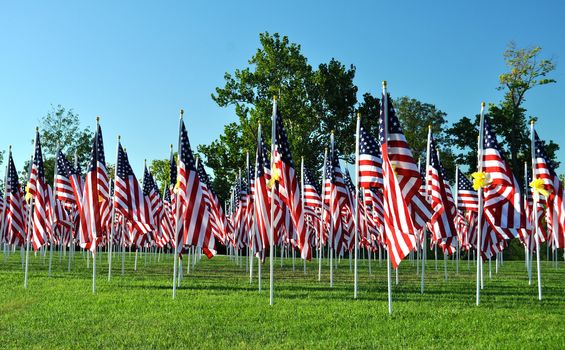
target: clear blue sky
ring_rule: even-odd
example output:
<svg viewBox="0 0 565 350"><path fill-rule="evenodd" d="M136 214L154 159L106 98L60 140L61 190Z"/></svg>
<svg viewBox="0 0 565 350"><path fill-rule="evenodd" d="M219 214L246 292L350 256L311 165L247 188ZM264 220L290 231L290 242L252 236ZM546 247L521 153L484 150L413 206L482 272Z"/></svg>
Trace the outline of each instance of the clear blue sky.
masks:
<svg viewBox="0 0 565 350"><path fill-rule="evenodd" d="M223 74L245 66L258 46L258 34L263 31L278 32L300 44L311 65L315 66L332 58L357 66L356 83L361 94L367 91L378 93L381 80L388 80L392 96L407 95L435 105L447 113L449 122L478 113L481 101L498 102L502 94L496 90L498 75L504 71L502 53L511 39L520 46L541 45L544 54L557 60L556 84L537 88L529 94L526 104L529 113L539 117L538 130L542 138L553 139L563 146L558 159L565 164L565 138L563 134L565 105L565 37L564 4L557 1L474 1L470 2L390 1L303 1L227 1L214 3L207 1L97 1L93 2L67 1L3 2L0 12L0 150L13 145L16 164L20 168L32 152L31 138L38 119L54 105L61 104L78 112L84 125L94 126L96 115L101 115L108 162L114 162L116 136L120 134L139 178L144 159L167 158L170 143L176 142L179 107L185 107L192 144L209 143L221 133L224 124L235 119L232 110L219 107L209 98L215 87L223 84Z"/></svg>

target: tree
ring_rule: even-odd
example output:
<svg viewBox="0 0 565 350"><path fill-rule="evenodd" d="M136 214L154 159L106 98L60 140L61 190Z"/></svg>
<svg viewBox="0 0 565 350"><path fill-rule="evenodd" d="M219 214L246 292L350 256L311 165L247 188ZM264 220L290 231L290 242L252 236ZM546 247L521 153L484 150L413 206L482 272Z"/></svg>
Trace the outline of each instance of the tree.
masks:
<svg viewBox="0 0 565 350"><path fill-rule="evenodd" d="M411 148L416 161L420 160L423 168L425 165L427 145L428 126L431 126L433 135L440 152L440 158L449 179L454 179L455 169L454 161L455 157L448 142L449 138L445 131L447 127L446 113L438 109L435 105L422 102L416 99L405 96L396 99L394 102L395 109L402 126L403 132Z"/></svg>
<svg viewBox="0 0 565 350"><path fill-rule="evenodd" d="M284 119L293 157L298 166L301 156L309 168L316 171L321 167L324 146L329 145L329 132L334 129L336 136L336 145L345 159L350 159L353 149L355 111L357 87L353 83L356 68L352 66L347 67L333 58L328 64L320 64L316 70L310 66L299 45L289 41L288 37L277 34L262 33L259 38L261 46L248 62L251 67L236 70L233 74L225 73L225 87L218 87L211 98L221 107L234 106L238 121L225 126L223 134L209 145L202 145L197 148L205 157L205 165L214 170L213 186L222 200L228 198L230 185L240 168L244 167L247 151L253 163L257 141L257 126L261 123L265 142L270 143L271 118L273 96L277 97L278 110Z"/></svg>
<svg viewBox="0 0 565 350"><path fill-rule="evenodd" d="M46 179L50 184L53 180L57 149L61 149L71 163L74 163L74 157L77 156L81 169L85 170L89 161L92 144L93 133L88 127L81 130L79 116L73 109L68 109L58 104L56 107L52 106L50 111L43 117L39 121L38 126L41 140L42 152L44 163ZM23 170L20 173L20 181L25 184L28 178L28 172L30 160L26 160ZM108 168L113 171L111 165L107 164ZM34 144L34 138L30 142Z"/></svg>
<svg viewBox="0 0 565 350"><path fill-rule="evenodd" d="M514 42L510 42L503 55L509 71L500 75L498 90L505 91L504 100L499 107L491 109L491 112L496 119L501 119L501 123L504 123L506 127L502 131L502 135L507 141L509 150L511 163L514 170L519 169L520 163L519 155L523 150L523 146L529 138L527 134L527 123L523 106L525 99L526 92L537 86L546 85L557 81L547 77L555 68L555 64L552 59L545 59L540 57L541 47L518 48Z"/></svg>
<svg viewBox="0 0 565 350"><path fill-rule="evenodd" d="M167 159L156 159L152 160L149 166L149 170L155 179L162 194L165 189L168 188L170 181L170 161L167 157ZM177 152L174 152L173 156L176 162L178 158Z"/></svg>

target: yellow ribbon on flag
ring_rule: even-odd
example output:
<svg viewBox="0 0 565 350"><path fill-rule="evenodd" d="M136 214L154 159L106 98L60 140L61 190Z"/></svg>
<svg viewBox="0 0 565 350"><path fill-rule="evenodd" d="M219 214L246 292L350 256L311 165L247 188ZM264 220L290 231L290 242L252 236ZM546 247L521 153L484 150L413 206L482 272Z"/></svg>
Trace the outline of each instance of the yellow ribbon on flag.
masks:
<svg viewBox="0 0 565 350"><path fill-rule="evenodd" d="M488 173L484 172L474 172L473 174L472 172L473 183L473 187L475 190L479 190L480 188L484 188L488 186L489 185L491 181L490 176Z"/></svg>
<svg viewBox="0 0 565 350"><path fill-rule="evenodd" d="M529 185L533 190L534 192L542 195L546 197L546 198L549 196L550 192L544 187L544 183L543 179L539 178L537 178L532 181Z"/></svg>
<svg viewBox="0 0 565 350"><path fill-rule="evenodd" d="M28 202L31 200L32 196L32 195L29 190L29 184L27 184L25 188L25 201Z"/></svg>
<svg viewBox="0 0 565 350"><path fill-rule="evenodd" d="M272 175L268 182L267 183L267 187L270 189L274 186L275 182L279 180L280 178L280 173L279 169L273 166L274 167L270 167L274 170L272 170Z"/></svg>

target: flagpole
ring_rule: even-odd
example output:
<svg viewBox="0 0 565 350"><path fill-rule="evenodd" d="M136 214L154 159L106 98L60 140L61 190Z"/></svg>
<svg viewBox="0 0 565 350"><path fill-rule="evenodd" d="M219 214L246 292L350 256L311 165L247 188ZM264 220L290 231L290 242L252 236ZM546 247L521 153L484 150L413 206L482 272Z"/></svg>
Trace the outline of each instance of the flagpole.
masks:
<svg viewBox="0 0 565 350"><path fill-rule="evenodd" d="M424 177L425 181L425 187L426 191L425 196L429 201L429 183L428 179L429 175L430 162L431 134L431 125L428 125L427 146L426 156L425 175ZM421 294L423 294L425 289L425 268L427 256L426 230L425 226L422 231L423 236L423 240L422 249L424 253L423 255L421 273ZM436 255L436 271L437 269L437 253ZM437 244L436 247L437 250Z"/></svg>
<svg viewBox="0 0 565 350"><path fill-rule="evenodd" d="M534 190L533 193L533 207L531 208L533 215L533 238L535 242L536 250L537 279L538 289L538 298L541 302L542 298L541 274L540 257L540 247L538 227L537 223L538 217L537 208L537 204L539 200L539 195L538 191ZM532 176L532 180L536 180L535 153L535 147L534 124L533 119L530 124L531 144Z"/></svg>
<svg viewBox="0 0 565 350"><path fill-rule="evenodd" d="M388 132L388 103L387 86L387 82L383 80L382 84L383 102L383 109L384 113L383 118L383 139L385 150L387 146ZM390 253L388 248L387 250L387 279L388 301L388 310L389 314L392 314L392 289L391 268Z"/></svg>
<svg viewBox="0 0 565 350"><path fill-rule="evenodd" d="M92 278L92 291L94 295L96 292L96 258L95 254L97 249L97 238L98 232L97 232L95 237L93 237L92 241L92 245L90 249L94 249L95 250L91 250L93 263ZM96 127L95 141L95 147L98 148L98 138L99 122L100 118L98 115L96 118L97 128ZM96 186L98 186L98 181L96 181ZM98 165L95 166L98 167ZM88 251L87 254L88 256Z"/></svg>
<svg viewBox="0 0 565 350"><path fill-rule="evenodd" d="M359 240L358 236L359 224L359 203L358 199L359 193L359 149L360 147L359 143L360 125L361 116L359 112L357 113L356 132L356 146L355 150L356 154L355 169L355 194L353 197L353 201L355 201L354 226L355 226L354 231L354 299L357 299L358 293L358 244Z"/></svg>
<svg viewBox="0 0 565 350"><path fill-rule="evenodd" d="M56 211L56 203L57 189L56 182L58 169L57 164L57 158L59 151L59 145L57 142L57 150L55 160L54 168L53 185L51 203L52 218L51 227L51 233L49 239L50 247L49 258L48 277L51 277L52 267L53 243L53 236L55 232ZM62 243L62 236L61 238L61 245Z"/></svg>
<svg viewBox="0 0 565 350"><path fill-rule="evenodd" d="M178 236L179 228L181 223L181 219L179 217L179 204L178 197L175 201L175 215L176 221L174 239L175 237L174 247L173 245L174 250L173 257L174 262L173 281L173 291L172 298L175 299L176 297L177 281L178 259L179 247ZM180 108L179 129L179 137L178 141L179 153L182 146L181 143L181 132L180 132L183 119L184 110ZM177 170L178 168L178 161L177 163Z"/></svg>
<svg viewBox="0 0 565 350"><path fill-rule="evenodd" d="M34 204L34 198L31 196L30 201L28 215L28 221L26 239L26 252L25 263L24 284L24 288L27 289L28 285L28 281L29 259L29 251L31 238L31 234L33 219L32 219ZM31 174L32 164L33 164L36 144L36 138L34 141L34 148L33 146L34 151L30 159L30 163L28 171L28 181ZM35 130L38 131L38 128ZM27 196L27 190L26 193ZM25 197L24 200L25 203Z"/></svg>
<svg viewBox="0 0 565 350"><path fill-rule="evenodd" d="M333 238L334 240L333 233L334 226L333 219L333 215L330 215L330 230L328 234L329 250L329 254L330 276L330 287L333 288ZM330 155L331 157L330 165L332 169L332 173L334 171L333 167L334 167L333 163L334 159L333 158L335 154L334 143L334 132L332 129L330 137L331 151ZM336 199L330 193L330 214L332 214L332 206L333 208L332 202ZM330 187L331 189L331 184ZM336 258L337 260L337 255Z"/></svg>
<svg viewBox="0 0 565 350"><path fill-rule="evenodd" d="M114 175L113 183L114 193L113 197L114 197L111 213L110 219L111 221L111 227L109 241L109 246L108 253L109 251L108 261L109 265L108 276L108 281L112 280L111 279L112 271L112 260L113 238L115 234L115 189L116 175ZM116 160L115 164L118 165L118 150L121 138L119 134L117 137Z"/></svg>
<svg viewBox="0 0 565 350"><path fill-rule="evenodd" d="M258 148L263 146L261 143L262 137L262 133L261 124L259 121L258 126L258 136L257 140L258 147L256 154L255 173L255 177L254 175L255 180L254 185L257 181L257 177L259 156ZM258 259L257 263L258 285L258 289L260 293L261 291L261 260L264 253L263 242L261 242L261 251L257 250L259 253L257 257ZM257 234L257 222L254 216L254 233ZM254 214L256 214L255 212L254 210Z"/></svg>
<svg viewBox="0 0 565 350"><path fill-rule="evenodd" d="M454 200L456 212L456 218L459 214L458 203L458 185L459 169L459 165L456 165L455 184L454 196ZM457 249L456 258L456 273L458 276L459 272L459 266L460 252L461 244L460 237L458 237Z"/></svg>
<svg viewBox="0 0 565 350"><path fill-rule="evenodd" d="M533 234L533 230L532 232L524 243L525 253L525 259L527 272L530 286L532 282L532 278L530 260L531 242ZM528 205L528 192L529 190L527 185L527 181L528 177L527 174L528 170L527 161L525 161L524 164L524 201L525 205Z"/></svg>
<svg viewBox="0 0 565 350"><path fill-rule="evenodd" d="M302 155L301 160L301 206L302 206L301 210L304 216L305 197L304 190L304 158ZM306 274L306 260L304 257L303 261L304 267L304 274ZM293 250L293 266L294 268L295 251L294 247ZM304 219L304 223L306 226L306 230L310 229L307 224L305 218ZM308 242L304 242L304 244L311 244Z"/></svg>
<svg viewBox="0 0 565 350"><path fill-rule="evenodd" d="M2 208L7 208L6 207L7 203L7 182L8 166L9 162L8 162L5 168L4 182L4 195L2 199ZM7 211L8 210L4 209L2 213L2 215L0 219L1 220L0 229L0 234L1 236L4 232L5 227L5 223L7 219ZM8 254L11 247L6 248L9 244L8 235L6 234L4 238L4 248L5 254ZM9 145L9 156L11 153L11 145Z"/></svg>
<svg viewBox="0 0 565 350"><path fill-rule="evenodd" d="M320 220L319 237L318 244L319 244L318 267L318 281L321 281L322 264L323 252L323 235L324 221L323 217L324 213L325 193L326 166L328 150L326 146L324 153L324 160L322 170L322 174L321 203Z"/></svg>
<svg viewBox="0 0 565 350"><path fill-rule="evenodd" d="M269 293L270 299L270 305L272 306L274 302L274 211L275 205L274 201L275 193L275 185L273 180L273 184L271 188L271 198L270 219L271 221L269 242L270 248L270 289ZM276 95L273 99L272 128L271 141L271 176L274 180L276 177L274 165L274 155L276 138L277 102Z"/></svg>
<svg viewBox="0 0 565 350"><path fill-rule="evenodd" d="M484 206L483 189L479 187L478 192L478 212L477 235L477 245L476 249L477 255L477 265L476 288L476 305L479 306L480 302L481 276L481 267L482 263L481 246L482 224L482 218ZM479 135L478 156L478 172L482 173L483 169L484 137L484 114L485 104L484 102L481 103L480 118Z"/></svg>

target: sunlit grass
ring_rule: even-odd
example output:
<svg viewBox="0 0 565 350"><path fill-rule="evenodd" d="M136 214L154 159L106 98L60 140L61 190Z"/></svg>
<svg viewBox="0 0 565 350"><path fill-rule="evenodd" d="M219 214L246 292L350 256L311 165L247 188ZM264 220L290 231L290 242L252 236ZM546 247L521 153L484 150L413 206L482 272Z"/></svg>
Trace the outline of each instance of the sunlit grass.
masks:
<svg viewBox="0 0 565 350"><path fill-rule="evenodd" d="M372 260L372 276L368 272L368 261L363 259L359 266L359 300L353 300L353 275L350 271L348 259L341 260L335 276L334 288L329 288L328 262L324 260L322 282L317 281L317 261L308 262L306 276L298 259L294 272L291 259L285 260L282 269L278 257L275 264L275 306L269 306L268 261L263 267L263 291L258 293L255 263L253 284L249 280L249 273L228 257L218 256L210 260L202 259L182 281L176 300L172 300L172 256L161 256L158 263L153 255L145 264L145 257L139 257L138 270L133 272L134 255L127 253L125 275L121 277L121 255L115 255L113 281L107 282L107 254L98 263L97 294L93 295L91 289L91 273L82 254L77 252L69 274L66 257L59 261L58 252L54 253L52 277L47 277L48 259L31 254L29 288L24 290L20 256L17 251L6 261L0 252L0 348L185 348L189 349L252 348L509 348L565 348L565 262L557 267L542 261L544 301L538 301L535 281L529 286L524 261L505 261L496 274L492 263L492 280L489 279L488 264L484 266L485 284L480 308L475 306L475 267L464 259L460 264L460 274L456 275L454 261L448 261L448 281L444 280L442 259L436 272L434 260L428 262L426 270L426 292L420 294L420 279L411 261L401 263L398 286L393 280L393 316L388 316L386 298L386 263Z"/></svg>

